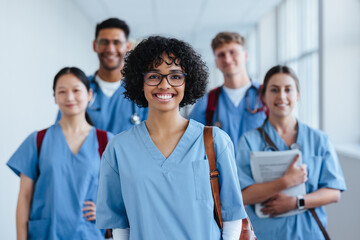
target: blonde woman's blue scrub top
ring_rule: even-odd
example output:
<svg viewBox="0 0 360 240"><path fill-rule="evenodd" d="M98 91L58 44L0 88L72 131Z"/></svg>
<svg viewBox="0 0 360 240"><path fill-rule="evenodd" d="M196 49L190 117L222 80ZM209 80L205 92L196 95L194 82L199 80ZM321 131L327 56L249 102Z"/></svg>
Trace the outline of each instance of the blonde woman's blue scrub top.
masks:
<svg viewBox="0 0 360 240"><path fill-rule="evenodd" d="M265 111L263 111L253 114L248 111L248 107L254 109L256 105L256 101L258 92L253 89L249 89L248 96L249 104L248 104L245 96L237 107L236 107L223 89L222 88L219 97L218 104L215 110L211 124L213 125L215 121L220 121L222 125L222 129L229 135L234 145L236 154L238 142L243 133L247 132L247 131L258 127L262 124L266 117ZM189 116L189 119L193 119L206 125L206 120L205 116L208 100L208 94L207 94L197 102ZM259 88L259 84L253 83L256 88ZM258 108L263 107L260 101Z"/></svg>
<svg viewBox="0 0 360 240"><path fill-rule="evenodd" d="M97 228L130 228L130 239L163 240L175 239L180 240L198 239L219 240L221 234L214 218L214 206L209 175L209 165L206 157L203 136L203 125L191 119L187 128L173 152L169 157L165 158L152 141L144 122L137 126L114 137L109 143L104 153L101 164L100 182L98 191L97 220ZM214 128L213 132L218 169L220 173L219 179L222 217L224 221L231 221L245 218L246 214L244 210L234 157L233 146L228 136L218 128Z"/></svg>
<svg viewBox="0 0 360 240"><path fill-rule="evenodd" d="M37 132L32 133L21 145L6 164L18 175L21 173L34 180L35 184L28 225L28 239L46 239L50 240L87 239L91 240L104 239L104 231L97 229L94 221L86 221L82 211L84 201L91 201L96 202L98 182L100 169L100 156L98 150L98 143L95 128L92 128L77 154L73 154L69 148L62 130L60 124L55 124L48 128L43 140L39 158L38 155L36 141ZM108 133L108 139L112 137L112 133Z"/></svg>
<svg viewBox="0 0 360 240"><path fill-rule="evenodd" d="M327 135L320 131L313 129L306 125L298 121L298 137L297 142L300 146L302 155L302 162L307 165L308 175L308 179L305 184L307 193L313 192L321 188L329 188L338 189L342 191L346 189L346 185L342 171L336 152ZM254 205L247 206L247 212L251 220L258 239L278 239L295 240L300 239L304 240L311 239L324 239L317 223L309 211L304 212L293 216L277 218L258 218L254 211ZM238 174L242 189L244 189L255 183L251 173L249 153L259 151L263 151L265 144L263 139L259 132L255 129L244 134L239 141L238 152L236 159L238 170ZM264 129L276 146L280 151L289 150L285 143L278 134L273 126L267 121ZM323 225L326 227L327 219L326 213L324 207L319 207L315 209Z"/></svg>
<svg viewBox="0 0 360 240"><path fill-rule="evenodd" d="M131 121L131 117L134 112L134 107L136 114L140 117L140 121L146 120L148 115L148 108L140 108L124 96L125 89L123 82L115 92L110 98L103 93L101 89L95 81L93 76L89 76L90 86L93 91L93 97L90 102L88 106L87 111L96 128L110 132L116 134L128 129L129 129L135 125ZM61 115L59 110L56 122L61 119Z"/></svg>

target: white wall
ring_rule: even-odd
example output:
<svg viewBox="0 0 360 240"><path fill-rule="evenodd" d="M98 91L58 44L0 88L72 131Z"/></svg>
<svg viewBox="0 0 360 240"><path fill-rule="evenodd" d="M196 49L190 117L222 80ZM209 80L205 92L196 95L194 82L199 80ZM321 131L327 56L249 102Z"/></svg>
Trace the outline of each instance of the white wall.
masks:
<svg viewBox="0 0 360 240"><path fill-rule="evenodd" d="M277 44L276 33L277 29L276 24L276 11L274 10L268 14L258 23L259 49L259 82L262 83L266 73L269 69L277 64Z"/></svg>
<svg viewBox="0 0 360 240"><path fill-rule="evenodd" d="M323 59L323 128L330 136L336 144L359 143L360 137L360 114L359 107L360 99L359 95L360 85L360 0L323 0L323 52L324 50Z"/></svg>
<svg viewBox="0 0 360 240"><path fill-rule="evenodd" d="M323 27L322 31L323 37L323 89L323 127L333 140L339 152L339 157L344 174L348 189L342 195L342 200L338 203L327 206L328 218L329 218L328 225L329 233L332 239L344 239L344 235L348 239L359 239L358 228L360 220L360 209L359 205L360 193L359 182L360 184L360 149L359 145L360 135L360 114L359 107L360 99L359 95L360 85L360 0L323 0Z"/></svg>
<svg viewBox="0 0 360 240"><path fill-rule="evenodd" d="M341 200L337 203L326 206L326 209L328 217L328 230L329 234L334 240L351 239L358 239L359 235L360 211L359 198L360 200L360 187L359 189L360 177L359 173L360 167L360 156L355 158L346 154L339 153L339 155L348 190L342 193Z"/></svg>
<svg viewBox="0 0 360 240"><path fill-rule="evenodd" d="M37 0L33 1L23 0L1 1L0 8L0 27L1 31L0 46L0 77L1 81L0 96L0 107L1 111L0 128L0 239L15 239L15 212L19 183L19 178L9 170L5 164L10 157L27 135L33 131L47 127L53 123L57 112L57 108L53 101L52 92L52 83L54 75L64 66L78 66L88 74L92 73L97 67L97 58L92 49L92 41L95 27L70 0Z"/></svg>

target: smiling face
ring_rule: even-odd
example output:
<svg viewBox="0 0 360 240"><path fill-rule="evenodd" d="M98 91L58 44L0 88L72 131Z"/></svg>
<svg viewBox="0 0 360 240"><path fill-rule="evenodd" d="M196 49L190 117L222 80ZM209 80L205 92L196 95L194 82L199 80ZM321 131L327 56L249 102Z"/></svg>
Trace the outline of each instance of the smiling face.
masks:
<svg viewBox="0 0 360 240"><path fill-rule="evenodd" d="M263 96L263 100L269 108L270 113L270 117L282 118L287 117L292 115L292 110L295 108L300 97L295 81L289 74L283 73L277 73L272 76L267 83L266 88L265 95Z"/></svg>
<svg viewBox="0 0 360 240"><path fill-rule="evenodd" d="M231 42L229 43L225 43L218 47L214 50L215 60L216 66L221 70L224 75L228 76L232 76L240 73L246 69L246 63L248 55L247 56L247 51L239 44L235 42Z"/></svg>
<svg viewBox="0 0 360 240"><path fill-rule="evenodd" d="M81 114L85 116L86 107L92 96L92 91L87 91L86 87L77 77L70 73L68 73L59 77L56 83L54 95L55 95L55 103L58 104L60 110L63 116L71 117L77 115L82 115Z"/></svg>
<svg viewBox="0 0 360 240"><path fill-rule="evenodd" d="M126 53L130 50L131 46L127 39L125 34L123 30L118 28L106 28L99 31L97 38L93 41L93 50L97 53L100 63L100 68L103 68L108 71L121 70L123 66L124 62L124 57Z"/></svg>
<svg viewBox="0 0 360 240"><path fill-rule="evenodd" d="M176 87L172 87L168 82L164 76L159 85L155 86L149 86L144 82L143 89L144 87L144 94L148 104L149 111L158 111L162 112L173 111L179 112L179 105L182 100L184 96L185 87L185 83L180 86ZM180 74L184 73L181 67L172 62L166 55L161 56L164 60L161 65L153 67L150 71L156 73L164 75L171 74Z"/></svg>

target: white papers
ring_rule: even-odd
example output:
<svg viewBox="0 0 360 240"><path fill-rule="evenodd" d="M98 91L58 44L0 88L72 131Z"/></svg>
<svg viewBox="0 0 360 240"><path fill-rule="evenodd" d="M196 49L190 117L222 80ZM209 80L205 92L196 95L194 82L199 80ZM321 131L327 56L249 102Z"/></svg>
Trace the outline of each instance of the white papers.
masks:
<svg viewBox="0 0 360 240"><path fill-rule="evenodd" d="M296 164L298 166L302 165L301 156L301 152L297 149L292 150L284 151L259 152L255 152L251 153L250 158L250 162L252 173L254 180L258 183L266 182L274 180L283 176L291 162L293 161L296 155L300 155L300 157ZM293 196L302 195L306 195L305 183L303 183L284 190L282 193ZM269 217L268 215L264 215L261 211L261 203L255 205L255 211L258 217L263 218ZM303 212L305 210L298 210L296 209L275 217L283 217L297 214Z"/></svg>

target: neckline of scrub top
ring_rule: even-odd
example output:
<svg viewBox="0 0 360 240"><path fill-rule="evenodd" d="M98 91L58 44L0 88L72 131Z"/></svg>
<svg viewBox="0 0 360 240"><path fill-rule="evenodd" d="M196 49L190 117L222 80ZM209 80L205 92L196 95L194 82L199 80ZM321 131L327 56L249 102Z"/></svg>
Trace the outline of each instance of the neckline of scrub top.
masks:
<svg viewBox="0 0 360 240"><path fill-rule="evenodd" d="M280 151L285 150L290 150L290 147L286 145L286 144L279 134L277 132L273 125L268 121L265 124L265 132L269 135L270 139L274 142L275 145ZM298 131L297 136L296 143L300 145L300 148L302 148L302 143L301 145L302 138L303 126L298 119L296 119L297 121L298 127ZM302 150L300 149L299 149L300 151Z"/></svg>
<svg viewBox="0 0 360 240"><path fill-rule="evenodd" d="M246 94L245 95L241 100L238 105L239 106L235 106L233 102L231 100L227 93L222 89L220 94L223 94L224 96L225 104L232 109L228 109L228 112L235 114L238 114L239 110L241 112L243 112L244 108L246 111L246 107L244 107L245 98Z"/></svg>
<svg viewBox="0 0 360 240"><path fill-rule="evenodd" d="M142 139L144 144L149 152L151 157L156 161L165 172L169 170L171 166L177 163L182 159L181 155L187 154L186 147L190 147L193 143L192 139L197 138L200 133L202 132L201 129L196 127L194 120L190 119L187 127L173 151L167 159L157 147L152 140L149 133L144 120L141 124L140 128L142 132L144 137Z"/></svg>
<svg viewBox="0 0 360 240"><path fill-rule="evenodd" d="M99 85L95 80L94 76L92 76L92 79L90 83L93 84L94 88L93 89L94 92L95 90L96 94L100 94L100 96L106 98L108 100L112 99L115 96L117 96L119 91L121 91L125 90L124 87L124 82L122 78L120 86L116 89L116 90L111 97L109 97L104 93Z"/></svg>
<svg viewBox="0 0 360 240"><path fill-rule="evenodd" d="M59 132L60 130L62 141L64 141L66 147L70 153L74 156L80 155L79 154L81 151L82 153L82 150L89 140L88 140L93 133L95 128L96 127L92 127L85 139L81 145L78 152L76 154L72 152L70 146L69 146L64 133L62 128L59 123L55 123L57 124L55 125L58 129Z"/></svg>

